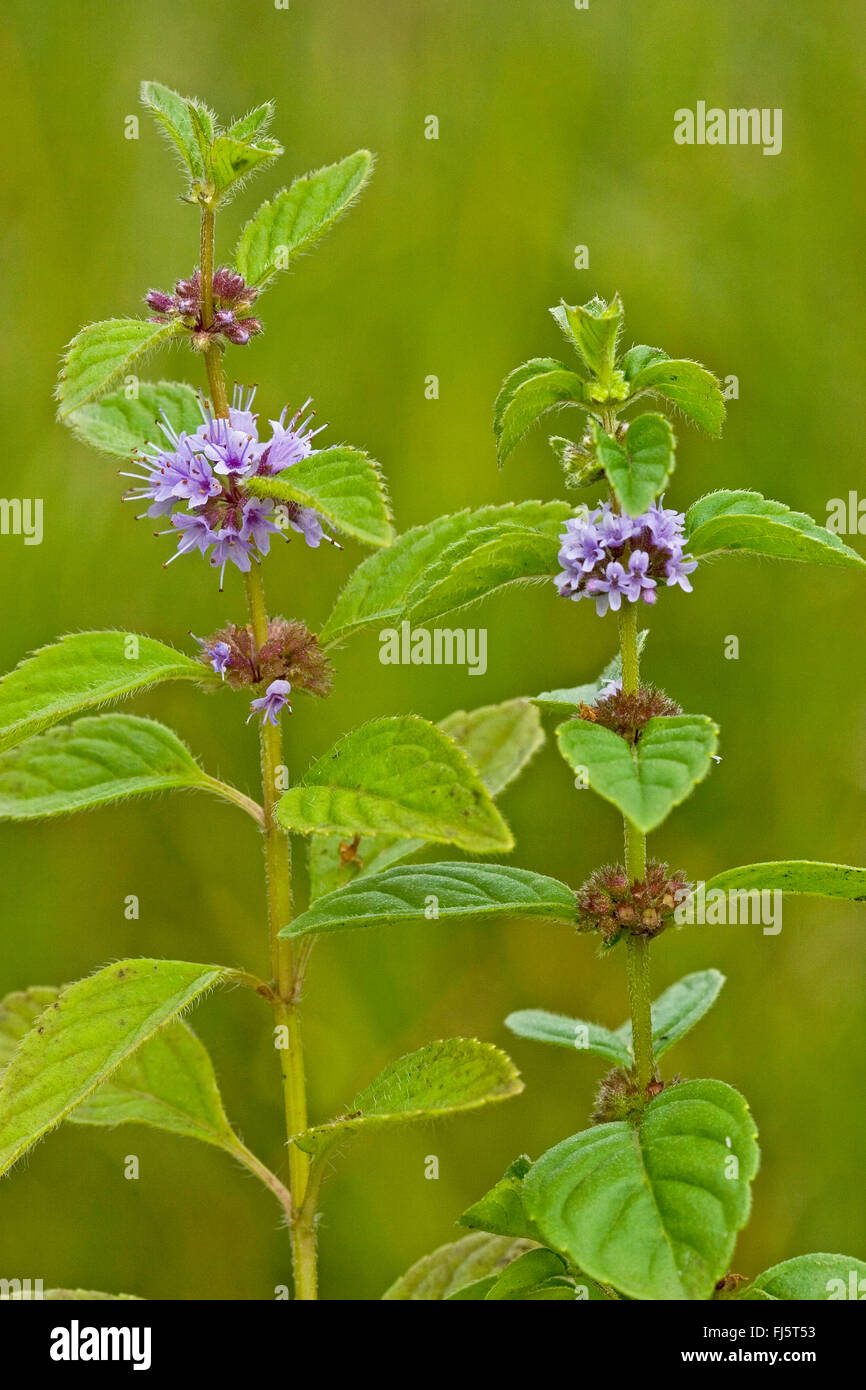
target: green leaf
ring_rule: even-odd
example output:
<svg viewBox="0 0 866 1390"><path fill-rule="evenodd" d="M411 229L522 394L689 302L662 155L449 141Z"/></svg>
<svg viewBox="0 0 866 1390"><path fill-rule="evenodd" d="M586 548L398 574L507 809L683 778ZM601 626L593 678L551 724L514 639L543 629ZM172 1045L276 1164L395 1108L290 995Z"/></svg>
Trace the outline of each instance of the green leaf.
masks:
<svg viewBox="0 0 866 1390"><path fill-rule="evenodd" d="M141 100L152 112L179 153L183 162L194 179L202 179L205 174L204 163L194 121L193 112L197 114L206 131L213 134L213 119L211 113L200 104L183 97L171 89L157 82L146 81L141 83L140 92Z"/></svg>
<svg viewBox="0 0 866 1390"><path fill-rule="evenodd" d="M509 524L478 531L449 547L438 564L431 565L424 576L424 583L409 596L405 616L410 622L427 623L471 604L503 587L516 583L551 578L562 569L558 558L561 542L560 534L547 535L533 529L513 527Z"/></svg>
<svg viewBox="0 0 866 1390"><path fill-rule="evenodd" d="M646 833L657 827L706 775L717 745L718 728L708 717L699 714L652 718L647 724L636 748L612 730L577 718L558 727L557 736L562 755L575 770L584 772L591 787L605 799L613 803L638 830Z"/></svg>
<svg viewBox="0 0 866 1390"><path fill-rule="evenodd" d="M624 1120L600 1125L559 1143L534 1164L523 1184L527 1209L548 1243L564 1253L595 1280L610 1285L631 1298L661 1300L707 1300L728 1265L737 1234L747 1220L751 1201L749 1185L757 1170L759 1158L754 1122L743 1098L730 1087L716 1080L698 1080L668 1087L648 1104L637 1128Z"/></svg>
<svg viewBox="0 0 866 1390"><path fill-rule="evenodd" d="M13 992L0 999L0 1079L11 1061L20 1042L46 1008L54 1002L58 993L56 987L36 986L25 990Z"/></svg>
<svg viewBox="0 0 866 1390"><path fill-rule="evenodd" d="M278 934L284 937L384 924L403 924L417 921L472 917L537 917L574 922L575 900L574 890L554 879L512 866L466 863L437 863L423 866L395 866L375 875L362 877L319 899Z"/></svg>
<svg viewBox="0 0 866 1390"><path fill-rule="evenodd" d="M573 1051L586 1052L603 1057L619 1066L630 1066L633 1060L629 1045L614 1032L600 1025L539 1009L527 1009L511 1013L505 1020L506 1026L516 1035L526 1039L566 1047Z"/></svg>
<svg viewBox="0 0 866 1390"><path fill-rule="evenodd" d="M740 866L723 871L712 878L705 885L707 892L711 889L746 891L746 890L777 891L830 898L840 898L858 901L866 901L866 868L808 861L778 861Z"/></svg>
<svg viewBox="0 0 866 1390"><path fill-rule="evenodd" d="M79 712L120 699L165 680L193 680L212 687L219 684L219 678L200 663L154 639L121 632L80 632L63 637L56 644L40 649L0 680L0 751L10 747Z"/></svg>
<svg viewBox="0 0 866 1390"><path fill-rule="evenodd" d="M314 452L274 478L259 477L247 480L245 487L252 494L311 507L343 533L373 546L391 546L394 536L386 488L378 465L364 452L342 445Z"/></svg>
<svg viewBox="0 0 866 1390"><path fill-rule="evenodd" d="M447 1299L458 1291L477 1281L498 1273L512 1261L532 1247L530 1241L473 1233L441 1247L420 1259L386 1291L382 1300L399 1301L438 1301Z"/></svg>
<svg viewBox="0 0 866 1390"><path fill-rule="evenodd" d="M524 1298L527 1293L550 1280L562 1278L566 1271L566 1265L562 1257L547 1249L539 1248L526 1252L510 1263L498 1277L486 1297L488 1301L520 1300ZM572 1287L566 1297L574 1298L574 1291Z"/></svg>
<svg viewBox="0 0 866 1390"><path fill-rule="evenodd" d="M506 1026L518 1036L600 1056L621 1066L630 1067L633 1063L631 1021L627 1022L614 1032L597 1024L537 1009L514 1012L505 1019ZM687 975L670 987L652 1004L653 1045L656 1058L663 1055L698 1022L714 1003L726 979L718 970L710 969Z"/></svg>
<svg viewBox="0 0 866 1390"><path fill-rule="evenodd" d="M368 1130L471 1110L519 1094L524 1087L510 1058L491 1044L472 1039L455 1038L432 1043L388 1065L369 1086L356 1097L347 1113L325 1124L314 1126L295 1136L292 1142L317 1159L336 1142L343 1140L360 1129Z"/></svg>
<svg viewBox="0 0 866 1390"><path fill-rule="evenodd" d="M550 311L568 338L572 342L586 366L597 380L598 385L591 388L591 399L604 401L611 396L622 400L626 394L621 377L615 366L617 340L622 327L624 312L620 298L617 294L609 304L597 296L583 306L572 307L563 303Z"/></svg>
<svg viewBox="0 0 866 1390"><path fill-rule="evenodd" d="M111 393L66 415L65 422L76 435L92 446L114 456L126 457L141 450L148 444L161 447L166 441L158 423L164 418L177 434L184 432L191 434L201 425L202 417L197 393L185 383L163 381L155 383L139 383L135 397L129 399L123 390Z"/></svg>
<svg viewBox="0 0 866 1390"><path fill-rule="evenodd" d="M243 229L235 253L236 268L248 284L261 284L289 264L301 251L309 248L324 235L360 194L371 174L373 157L368 150L360 150L336 164L320 169L294 181L290 187L264 203Z"/></svg>
<svg viewBox="0 0 866 1390"><path fill-rule="evenodd" d="M694 556L700 557L722 552L746 552L778 558L837 566L863 567L866 562L834 534L805 514L791 511L784 504L766 499L756 491L722 491L708 494L693 505L686 515L685 528L688 548Z"/></svg>
<svg viewBox="0 0 866 1390"><path fill-rule="evenodd" d="M614 362L617 337L621 329L624 313L620 298L617 294L609 305L597 296L584 305L572 307L562 303L550 311L566 335L577 349L585 364L594 376L601 377L605 370Z"/></svg>
<svg viewBox="0 0 866 1390"><path fill-rule="evenodd" d="M439 727L458 743L474 766L491 796L496 797L520 774L543 744L545 737L538 711L527 699L517 698L497 704L483 706L470 711L457 710L439 722Z"/></svg>
<svg viewBox="0 0 866 1390"><path fill-rule="evenodd" d="M480 1200L465 1211L459 1219L459 1224L470 1229L481 1230L503 1236L524 1237L537 1241L541 1239L539 1232L526 1212L523 1197L523 1180L532 1166L531 1161L525 1154L511 1163L503 1176Z"/></svg>
<svg viewBox="0 0 866 1390"><path fill-rule="evenodd" d="M275 108L273 101L267 101L236 121L226 130L225 134L234 139L241 141L251 140L254 136L265 134L273 118Z"/></svg>
<svg viewBox="0 0 866 1390"><path fill-rule="evenodd" d="M507 572L509 542L506 538L497 546L497 538L507 530L517 534L512 548L519 553L522 544L531 553L533 542L526 532L534 532L551 542L558 542L559 533L573 509L565 502L531 502L486 507L443 517L402 534L389 549L368 557L353 573L320 634L320 643L334 643L367 624L413 616L425 611L429 590L438 585L437 608L444 611L438 598L456 599L462 606L516 579ZM475 551L484 552L476 564Z"/></svg>
<svg viewBox="0 0 866 1390"><path fill-rule="evenodd" d="M670 360L667 353L663 350L645 345L637 345L626 351L621 360L621 367L628 382L631 383L636 375L646 366L659 362Z"/></svg>
<svg viewBox="0 0 866 1390"><path fill-rule="evenodd" d="M648 413L637 417L629 427L622 444L608 435L596 424L593 431L598 456L624 511L634 517L642 515L665 487L675 465L674 436L670 425L663 415Z"/></svg>
<svg viewBox="0 0 866 1390"><path fill-rule="evenodd" d="M26 820L79 811L132 796L176 789L209 788L210 782L175 733L153 720L118 714L83 718L68 726L60 726L0 755L0 820Z"/></svg>
<svg viewBox="0 0 866 1390"><path fill-rule="evenodd" d="M69 1115L72 1123L96 1126L114 1126L126 1123L139 1123L230 1150L236 1145L237 1140L225 1114L212 1063L206 1048L183 1020L165 1027L140 1048Z"/></svg>
<svg viewBox="0 0 866 1390"><path fill-rule="evenodd" d="M645 391L662 396L673 403L691 420L712 435L720 435L725 413L725 403L718 381L706 368L691 360L673 360L664 356L646 360L645 364L629 379L630 395ZM632 352L659 353L659 349L633 349Z"/></svg>
<svg viewBox="0 0 866 1390"><path fill-rule="evenodd" d="M204 992L218 983L224 973L219 967L173 961L142 959L117 962L62 990L21 1041L0 1082L0 1173L5 1171L29 1148L91 1094L163 1026L175 1019Z"/></svg>
<svg viewBox="0 0 866 1390"><path fill-rule="evenodd" d="M275 140L267 139L255 144L226 133L216 136L209 152L209 168L216 195L221 198L232 187L247 177L251 172L282 154L284 148Z"/></svg>
<svg viewBox="0 0 866 1390"><path fill-rule="evenodd" d="M454 844L472 853L512 849L512 837L479 777L458 745L434 725L414 716L377 719L342 738L299 782L282 796L275 813L283 827L303 833L388 834Z"/></svg>
<svg viewBox="0 0 866 1390"><path fill-rule="evenodd" d="M139 1296L121 1293L115 1294L99 1291L75 1289L56 1288L43 1291L39 1296L39 1301L142 1301ZM35 1301L37 1296L33 1293L27 1294L13 1292L9 1297L14 1301Z"/></svg>
<svg viewBox="0 0 866 1390"><path fill-rule="evenodd" d="M59 417L64 419L115 385L121 377L133 372L149 353L171 341L187 331L179 321L160 323L128 318L95 322L84 327L71 341L65 350L56 390Z"/></svg>
<svg viewBox="0 0 866 1390"><path fill-rule="evenodd" d="M512 371L505 379L494 404L494 432L499 463L503 463L530 427L549 411L562 406L577 405L583 409L587 408L586 384L581 376L556 359L546 358L534 358Z"/></svg>
<svg viewBox="0 0 866 1390"><path fill-rule="evenodd" d="M621 653L617 652L594 681L577 687L565 688L544 692L533 699L533 703L544 710L556 713L577 712L581 704L591 705L595 703L602 688L609 683L620 679L622 675ZM638 634L638 653L642 653L649 630L641 630Z"/></svg>
<svg viewBox="0 0 866 1390"><path fill-rule="evenodd" d="M746 1288L734 1296L738 1299L753 1300L756 1293L773 1300L790 1301L832 1301L850 1299L861 1301L866 1293L866 1263L853 1257L833 1254L816 1253L796 1257L775 1265L761 1274Z"/></svg>
<svg viewBox="0 0 866 1390"><path fill-rule="evenodd" d="M195 1138L221 1147L232 1147L237 1141L224 1112L213 1067L206 1049L183 1019L165 1026L144 1044L67 1117L71 1123L111 1127L124 1123L142 1123L185 1137ZM0 1078L11 1061L22 1038L61 994L55 987L36 987L9 995L0 1002Z"/></svg>
<svg viewBox="0 0 866 1390"><path fill-rule="evenodd" d="M500 704L485 706L469 712L456 710L437 725L464 750L491 796L496 797L524 768L545 741L539 711L526 699L514 699ZM346 863L339 847L345 842L344 836L315 836L310 843L309 857L312 901L341 887L355 876L363 877L380 872L426 848L429 843L423 839L400 839L384 835L360 838L354 859Z"/></svg>

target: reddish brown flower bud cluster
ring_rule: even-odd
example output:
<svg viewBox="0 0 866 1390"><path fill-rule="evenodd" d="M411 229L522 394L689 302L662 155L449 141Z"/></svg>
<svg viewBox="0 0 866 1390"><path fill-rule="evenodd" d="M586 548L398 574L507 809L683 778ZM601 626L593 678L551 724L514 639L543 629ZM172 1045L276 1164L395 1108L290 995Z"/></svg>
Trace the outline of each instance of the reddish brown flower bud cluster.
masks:
<svg viewBox="0 0 866 1390"><path fill-rule="evenodd" d="M200 658L204 664L214 665L214 652L221 653L217 667L231 686L237 688L269 684L275 680L289 681L293 691L303 690L318 696L327 696L332 689L333 669L318 645L318 638L300 621L276 617L269 621L267 641L257 650L251 626L242 627L232 624L203 640Z"/></svg>
<svg viewBox="0 0 866 1390"><path fill-rule="evenodd" d="M642 685L636 693L628 694L618 689L600 699L592 706L581 705L580 717L599 724L613 731L632 743L636 743L649 720L655 717L667 717L682 714L681 707L656 688Z"/></svg>
<svg viewBox="0 0 866 1390"><path fill-rule="evenodd" d="M197 269L190 279L177 281L174 295L152 289L146 296L146 304L155 311L155 321L162 322L179 319L192 331L196 346L203 348L213 339L221 336L236 345L245 345L251 336L262 331L262 324L258 319L249 315L248 311L258 296L256 287L247 286L240 275L226 267L220 267L213 276L213 312L210 324L205 328L201 313L201 274Z"/></svg>
<svg viewBox="0 0 866 1390"><path fill-rule="evenodd" d="M615 1068L603 1078L599 1086L591 1116L592 1123L597 1125L613 1121L629 1120L638 1117L648 1103L664 1089L681 1083L682 1078L677 1075L664 1082L655 1076L642 1091L628 1070L621 1068Z"/></svg>
<svg viewBox="0 0 866 1390"><path fill-rule="evenodd" d="M672 874L667 864L652 860L648 864L644 882L631 883L625 868L620 865L606 866L594 872L577 893L578 929L584 931L599 931L606 946L613 946L622 933L651 937L658 935L672 919L675 910L690 886L681 872Z"/></svg>

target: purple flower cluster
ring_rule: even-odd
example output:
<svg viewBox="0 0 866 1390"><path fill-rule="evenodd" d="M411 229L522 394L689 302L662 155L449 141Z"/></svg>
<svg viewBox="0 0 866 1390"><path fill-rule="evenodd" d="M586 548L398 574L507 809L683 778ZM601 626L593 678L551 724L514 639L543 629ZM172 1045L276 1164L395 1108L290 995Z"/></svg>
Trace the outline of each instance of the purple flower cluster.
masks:
<svg viewBox="0 0 866 1390"><path fill-rule="evenodd" d="M193 435L176 432L165 417L160 425L168 447L142 452L136 460L145 472L124 474L134 479L137 486L126 494L126 500L149 500L148 517L170 516L171 530L157 534L177 536L176 557L196 550L209 557L211 565L220 569L220 588L228 561L247 573L253 560L268 553L271 533L283 530L274 520L280 516L315 549L326 536L316 511L292 502L275 504L274 500L247 495L243 483L251 477L276 476L313 452L312 439L319 431L308 428L313 414L302 419L310 400L287 421L287 409L271 425L271 439L259 440L257 415L251 412L255 389L245 396L237 386L228 418L216 418L201 401L202 423Z"/></svg>
<svg viewBox="0 0 866 1390"><path fill-rule="evenodd" d="M202 322L201 301L201 274L197 269L190 279L177 281L174 295L153 289L147 293L146 302L155 312L155 321L164 323L178 318L192 330L198 347L206 347L209 340L222 336L235 345L245 345L253 335L262 332L262 323L247 312L259 294L255 287L247 286L241 276L225 267L221 267L214 274L212 283L213 313L207 328Z"/></svg>
<svg viewBox="0 0 866 1390"><path fill-rule="evenodd" d="M597 614L620 610L622 601L655 603L658 584L679 585L686 592L693 591L688 576L697 567L697 561L683 552L684 514L664 508L659 501L637 518L614 512L608 503L567 522L558 559L564 568L556 580L559 593L576 601L587 596L595 599Z"/></svg>

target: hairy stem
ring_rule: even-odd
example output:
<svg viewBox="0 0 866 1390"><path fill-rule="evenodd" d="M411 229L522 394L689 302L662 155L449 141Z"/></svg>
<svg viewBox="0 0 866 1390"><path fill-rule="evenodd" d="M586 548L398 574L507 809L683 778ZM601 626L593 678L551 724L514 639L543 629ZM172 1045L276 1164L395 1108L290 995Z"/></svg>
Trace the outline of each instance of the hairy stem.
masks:
<svg viewBox="0 0 866 1390"><path fill-rule="evenodd" d="M627 945L627 971L629 1002L632 1025L636 1081L643 1091L653 1078L655 1069L652 1036L649 940L629 934ZM622 688L625 693L634 694L639 690L639 657L636 604L626 602L620 610L619 629L622 670ZM642 882L646 876L646 836L623 817L625 866L632 882Z"/></svg>
<svg viewBox="0 0 866 1390"><path fill-rule="evenodd" d="M291 920L291 842L274 817L275 806L285 786L281 728L263 720L260 735L263 826L270 953L273 982L272 1003L277 1024L289 1158L290 1224L295 1294L297 1300L314 1300L317 1296L315 1215L305 1203L309 1171L309 1157L290 1141L308 1125L301 1028L297 1010L303 973L297 969L290 940L279 938L280 929ZM208 327L213 317L214 207L203 201L201 225L201 314L203 327ZM256 649L267 641L268 621L260 569L254 564L246 577L247 602ZM229 407L220 349L211 342L204 352L212 405L216 417L227 417Z"/></svg>

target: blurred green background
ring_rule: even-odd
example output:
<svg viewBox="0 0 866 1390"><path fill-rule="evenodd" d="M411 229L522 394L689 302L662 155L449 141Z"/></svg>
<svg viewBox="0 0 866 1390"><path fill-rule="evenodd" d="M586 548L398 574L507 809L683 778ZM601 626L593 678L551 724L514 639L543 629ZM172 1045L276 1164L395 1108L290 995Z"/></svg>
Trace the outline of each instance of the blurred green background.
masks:
<svg viewBox="0 0 866 1390"><path fill-rule="evenodd" d="M863 32L860 6L763 1L595 0L582 12L566 0L353 0L205 3L10 0L0 48L9 139L2 247L4 494L45 498L44 545L0 537L4 599L0 670L69 629L117 626L189 647L188 636L243 617L242 585L233 571L223 595L197 558L161 569L167 548L121 504L114 462L85 450L54 422L51 396L60 349L85 320L142 312L141 295L193 270L198 228L170 155L144 113L137 142L123 138L144 76L199 96L228 118L273 95L286 154L277 171L248 185L217 227L222 260L257 203L293 176L367 145L379 154L374 182L349 218L261 302L268 333L228 365L258 386L264 414L313 394L328 435L367 447L387 468L400 529L469 504L558 495L562 486L542 429L497 473L490 427L491 404L504 372L529 356L563 351L548 305L622 292L630 341L656 343L740 379L722 443L680 425L679 469L668 498L681 506L712 486L752 486L824 519L828 500L863 487L861 451L863 181L854 177L851 140L862 115ZM387 1060L438 1036L476 1035L508 1046L526 1077L522 1098L446 1125L356 1142L327 1183L321 1241L324 1296L374 1298L415 1258L457 1234L453 1222L521 1150L534 1154L584 1124L604 1064L510 1038L501 1021L511 1009L538 1005L618 1025L625 1013L624 962L561 928L520 924L363 932L324 940L314 954L305 1005L312 1114L338 1111ZM690 710L711 713L723 727L722 764L654 838L654 850L699 878L728 865L783 856L863 861L863 591L860 575L742 559L700 569L692 598L667 593L654 614L644 670ZM654 951L656 987L712 963L729 976L718 1006L670 1061L686 1076L719 1075L745 1092L760 1127L764 1161L734 1267L748 1273L810 1248L865 1254L863 1032L866 950L862 908L806 900L788 902L780 937L739 926L668 932ZM75 978L113 958L140 953L266 968L260 852L253 829L229 807L189 795L2 833L0 991ZM269 1196L216 1151L135 1128L103 1132L66 1127L2 1183L0 1275L173 1298L269 1298L288 1277L288 1246ZM489 672L380 666L375 630L339 651L337 692L327 705L299 700L288 728L295 773L344 730L378 714L413 710L428 717L590 678L613 651L616 626L537 587L505 592L462 620L489 628ZM519 844L512 861L578 882L621 849L616 812L581 794L549 745L502 800ZM230 1117L269 1163L285 1164L269 1014L247 994L213 996L194 1018L213 1053ZM210 769L255 791L256 739L240 694L205 699L178 687L134 703L176 727ZM298 544L280 548L266 568L272 608L319 625L361 552ZM702 99L710 105L784 108L784 149L676 147L672 112ZM160 370L197 380L198 361L178 355ZM141 1180L124 1180L123 1157L140 1155ZM425 1155L439 1155L439 1181L424 1180ZM590 270L572 268L576 245L589 246ZM140 920L122 915L128 893L140 895ZM722 655L729 634L740 637L739 661ZM440 399L424 398L427 375L439 376ZM423 138L429 114L439 118L439 141Z"/></svg>

